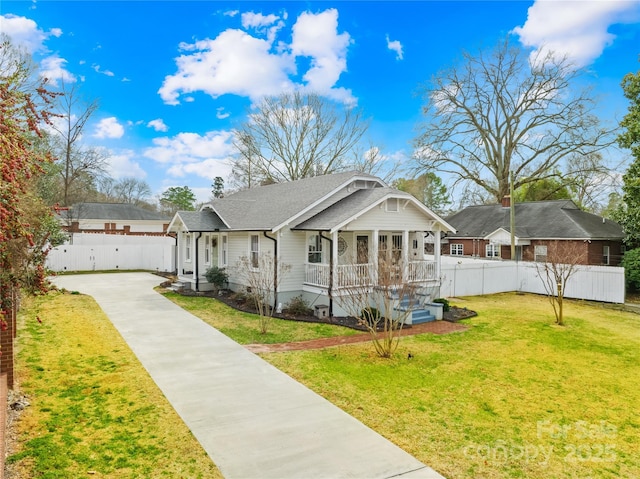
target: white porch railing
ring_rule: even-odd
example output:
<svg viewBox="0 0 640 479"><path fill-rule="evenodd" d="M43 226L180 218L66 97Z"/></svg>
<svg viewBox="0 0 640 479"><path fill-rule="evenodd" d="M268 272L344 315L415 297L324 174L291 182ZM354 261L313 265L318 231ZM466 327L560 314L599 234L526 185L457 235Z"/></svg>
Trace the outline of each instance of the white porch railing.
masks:
<svg viewBox="0 0 640 479"><path fill-rule="evenodd" d="M409 282L417 282L436 279L436 261L411 261L408 263L407 280Z"/></svg>
<svg viewBox="0 0 640 479"><path fill-rule="evenodd" d="M337 265L333 277L333 288L337 289L341 288L357 286L373 286L377 275L374 274L374 263L360 264ZM433 261L412 261L408 263L406 281L409 282L422 282L436 279L436 263ZM330 275L330 264L311 263L305 265L305 284L327 288L329 287ZM398 267L398 273L402 271L402 267Z"/></svg>

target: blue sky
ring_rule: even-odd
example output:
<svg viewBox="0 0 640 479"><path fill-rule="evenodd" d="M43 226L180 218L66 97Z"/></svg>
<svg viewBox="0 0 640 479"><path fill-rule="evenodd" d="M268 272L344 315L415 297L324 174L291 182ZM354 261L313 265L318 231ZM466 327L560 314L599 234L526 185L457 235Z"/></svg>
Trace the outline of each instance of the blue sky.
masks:
<svg viewBox="0 0 640 479"><path fill-rule="evenodd" d="M336 1L332 2L220 1L1 1L0 6L0 30L30 52L42 71L55 85L76 83L84 97L98 100L101 106L85 129L83 143L106 148L111 176L144 178L157 196L167 187L188 185L203 202L210 197L212 178L230 174L231 130L245 119L251 105L263 95L275 95L286 89L307 88L334 100L358 105L371 121L366 143L378 144L386 156L409 163L423 102L416 90L439 71L455 63L462 51L491 46L499 39L510 34L514 42L528 49L547 48L569 55L575 63L590 68L604 121L618 122L629 106L619 87L624 74L640 70L640 1L453 1Z"/></svg>

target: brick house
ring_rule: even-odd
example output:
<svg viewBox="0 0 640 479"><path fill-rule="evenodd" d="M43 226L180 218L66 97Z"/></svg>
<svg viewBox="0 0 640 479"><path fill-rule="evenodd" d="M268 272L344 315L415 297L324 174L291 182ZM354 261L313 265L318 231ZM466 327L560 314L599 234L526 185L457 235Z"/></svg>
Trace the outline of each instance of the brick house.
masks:
<svg viewBox="0 0 640 479"><path fill-rule="evenodd" d="M560 241L569 246L580 257L579 264L618 266L624 253L623 239L624 235L620 225L608 219L580 210L572 200L554 200L550 201L524 202L515 204L515 233L516 259L524 261L546 261L549 246ZM506 197L501 204L470 206L447 218L446 221L458 231L448 234L442 245L442 254L454 256L469 256L490 259L511 259L510 198Z"/></svg>

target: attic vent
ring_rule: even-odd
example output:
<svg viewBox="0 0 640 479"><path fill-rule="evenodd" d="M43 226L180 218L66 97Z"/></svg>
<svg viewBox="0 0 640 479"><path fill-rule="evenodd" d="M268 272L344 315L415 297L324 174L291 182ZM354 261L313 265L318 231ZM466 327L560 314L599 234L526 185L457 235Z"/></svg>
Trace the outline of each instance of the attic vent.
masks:
<svg viewBox="0 0 640 479"><path fill-rule="evenodd" d="M391 212L397 212L399 208L398 205L398 199L396 198L388 198L386 202L386 211Z"/></svg>
<svg viewBox="0 0 640 479"><path fill-rule="evenodd" d="M357 180L353 182L353 188L356 189L362 189L367 187L366 182L363 180Z"/></svg>

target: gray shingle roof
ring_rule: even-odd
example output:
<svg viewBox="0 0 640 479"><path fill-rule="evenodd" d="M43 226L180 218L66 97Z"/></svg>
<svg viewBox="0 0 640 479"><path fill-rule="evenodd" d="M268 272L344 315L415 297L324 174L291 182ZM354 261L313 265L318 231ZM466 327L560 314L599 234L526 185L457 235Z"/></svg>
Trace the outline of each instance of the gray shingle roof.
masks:
<svg viewBox="0 0 640 479"><path fill-rule="evenodd" d="M227 229L224 223L217 214L209 210L204 210L200 211L180 211L176 213L176 217L183 223L187 231L192 232L210 232ZM172 223L172 226L175 222L175 217Z"/></svg>
<svg viewBox="0 0 640 479"><path fill-rule="evenodd" d="M144 209L131 204L119 203L102 203L89 202L85 203L79 203L72 206L69 212L71 218L87 220L91 219L102 220L124 221L129 220L152 220L169 222L171 219L162 214ZM67 212L61 212L61 216L65 217Z"/></svg>
<svg viewBox="0 0 640 479"><path fill-rule="evenodd" d="M291 182L268 185L249 189L212 201L210 205L228 224L230 230L270 230L289 221L308 208L319 202L330 193L356 179L363 179L376 182L383 186L379 178L358 172L352 171L342 173L313 177Z"/></svg>
<svg viewBox="0 0 640 479"><path fill-rule="evenodd" d="M615 222L581 210L571 200L558 200L521 203L515 203L515 234L522 239L612 239L621 240L624 236L621 226ZM447 218L447 222L457 229L457 233L448 235L454 238L482 238L500 228L510 231L510 209L499 204L489 205L470 206Z"/></svg>
<svg viewBox="0 0 640 479"><path fill-rule="evenodd" d="M392 188L384 187L385 188L365 189L359 190L335 203L314 216L296 225L291 229L312 230L320 230L327 231L342 223L360 212L365 208L381 200L386 196L392 194L396 197L404 196L411 199L413 197L409 194Z"/></svg>

